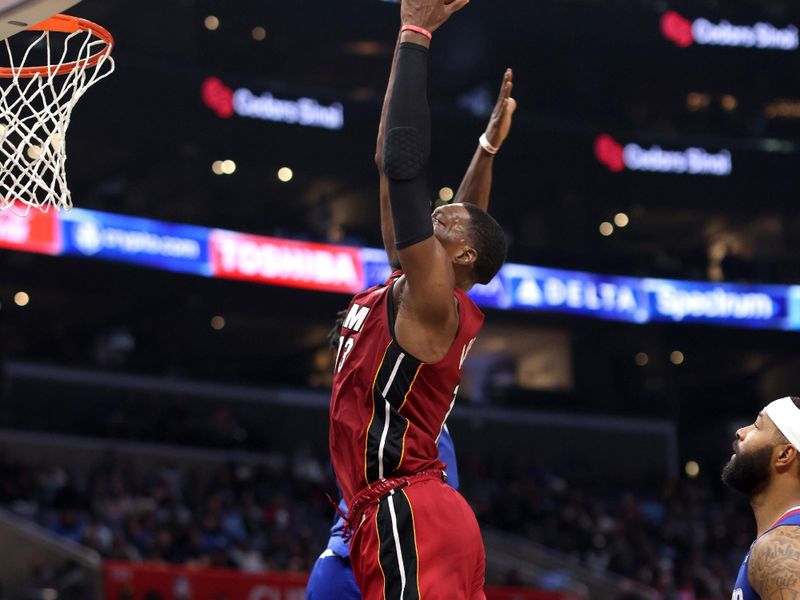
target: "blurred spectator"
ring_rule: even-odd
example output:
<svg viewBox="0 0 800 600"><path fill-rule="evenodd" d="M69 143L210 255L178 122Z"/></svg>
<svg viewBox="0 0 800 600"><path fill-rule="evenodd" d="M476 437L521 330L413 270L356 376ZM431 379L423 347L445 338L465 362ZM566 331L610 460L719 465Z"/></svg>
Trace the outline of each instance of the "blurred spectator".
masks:
<svg viewBox="0 0 800 600"><path fill-rule="evenodd" d="M271 570L307 571L326 542L333 512L323 494L330 486L325 461L304 448L282 466L227 465L205 470L183 470L170 462L144 473L135 473L117 459L105 457L90 469L76 472L62 465L27 466L0 461L0 501L22 515L32 518L58 535L80 542L109 558L238 568L250 572ZM719 492L709 482L684 480L672 486L618 484L575 472L566 478L524 461L488 460L462 464L462 491L472 504L481 524L520 534L598 572L611 571L656 589L664 600L727 600L733 585L733 577L755 533L746 504ZM519 583L518 573L508 573L506 584Z"/></svg>
<svg viewBox="0 0 800 600"><path fill-rule="evenodd" d="M326 538L333 511L324 499L327 481L304 481L291 478L292 472L313 473L315 480L325 471L324 462L312 467L313 458L304 454L300 459L301 467L271 468L227 465L201 472L183 472L168 463L148 474L132 473L117 460L105 458L86 472L74 471L59 465L26 466L7 462L0 464L0 471L6 474L0 489L0 501L18 514L33 519L55 534L93 548L106 558L123 560L186 563L218 567L236 567L253 572L268 570L309 571Z"/></svg>
<svg viewBox="0 0 800 600"><path fill-rule="evenodd" d="M755 534L752 518L745 502L722 490L716 490L709 482L686 480L662 490L656 485L633 487L578 474L562 477L522 461L505 463L480 462L462 465L462 492L471 502L481 524L520 534L535 542L551 547L595 571L609 570L656 589L665 600L727 600L733 588L734 576Z"/></svg>

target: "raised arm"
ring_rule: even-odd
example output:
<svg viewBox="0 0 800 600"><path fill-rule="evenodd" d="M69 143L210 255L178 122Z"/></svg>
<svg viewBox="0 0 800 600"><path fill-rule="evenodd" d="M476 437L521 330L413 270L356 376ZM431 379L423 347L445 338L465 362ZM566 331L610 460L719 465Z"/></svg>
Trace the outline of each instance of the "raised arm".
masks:
<svg viewBox="0 0 800 600"><path fill-rule="evenodd" d="M405 290L396 325L398 337L402 312L407 321L431 331L435 338L440 331L454 333L457 322L453 296L455 277L450 258L442 245L434 235L433 220L430 211L430 195L426 179L430 154L430 117L427 95L428 59L429 38L413 31L402 31L395 68L395 78L388 103L383 151L383 169L386 175L398 257L405 274ZM456 0L446 5L444 0L403 0L401 8L403 26L419 27L432 32L469 1Z"/></svg>
<svg viewBox="0 0 800 600"><path fill-rule="evenodd" d="M389 199L388 181L383 170L383 147L389 101L393 89L396 72L397 54L399 47L399 40L395 49L376 142L375 162L380 175L380 206L382 238L389 262L394 269L400 266L394 242L394 227ZM492 183L494 156L480 144L476 144L476 150L455 196L454 202L467 202L475 204L484 210L488 209ZM504 75L497 101L487 126L485 134L490 145L499 150L505 141L511 129L513 115L517 106L516 102L511 96L513 88L513 73L511 69L507 69Z"/></svg>
<svg viewBox="0 0 800 600"><path fill-rule="evenodd" d="M762 537L753 548L748 566L748 576L751 585L763 600L791 600L800 599L800 540L800 527L779 527Z"/></svg>
<svg viewBox="0 0 800 600"><path fill-rule="evenodd" d="M400 42L399 36L393 57L387 89L384 99L376 143L375 162L380 178L380 211L382 239L389 263L394 270L400 266L395 246L394 229L389 198L388 181L383 169L383 151L384 137L390 97L393 89L396 72L397 59Z"/></svg>
<svg viewBox="0 0 800 600"><path fill-rule="evenodd" d="M492 181L493 166L495 154L486 149L482 144L478 144L474 156L455 196L454 202L470 202L484 210L488 210ZM486 128L485 136L490 146L496 150L500 149L508 136L511 128L513 115L517 107L516 100L511 95L513 88L513 71L509 68L505 72L496 104Z"/></svg>

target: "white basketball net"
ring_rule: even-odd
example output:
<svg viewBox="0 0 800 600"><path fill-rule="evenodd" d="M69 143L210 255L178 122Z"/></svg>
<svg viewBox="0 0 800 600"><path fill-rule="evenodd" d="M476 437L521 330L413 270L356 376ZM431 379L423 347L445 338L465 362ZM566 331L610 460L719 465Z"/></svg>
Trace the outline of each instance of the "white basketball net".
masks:
<svg viewBox="0 0 800 600"><path fill-rule="evenodd" d="M107 42L94 36L92 32L80 30L70 34L52 34L64 36L63 49L55 62L51 59L51 32L43 31L29 46L20 60L15 62L10 39L4 40L13 77L0 79L0 212L6 209L25 215L34 207L46 212L53 206L56 210L72 208L71 194L67 184L65 168L66 158L66 136L73 108L88 88L113 72L114 62ZM19 75L26 66L35 47L42 48L42 43L47 54L47 73L26 78ZM78 64L68 74L56 75L59 67L74 61ZM107 49L95 66L87 66L90 57L103 50L104 45Z"/></svg>

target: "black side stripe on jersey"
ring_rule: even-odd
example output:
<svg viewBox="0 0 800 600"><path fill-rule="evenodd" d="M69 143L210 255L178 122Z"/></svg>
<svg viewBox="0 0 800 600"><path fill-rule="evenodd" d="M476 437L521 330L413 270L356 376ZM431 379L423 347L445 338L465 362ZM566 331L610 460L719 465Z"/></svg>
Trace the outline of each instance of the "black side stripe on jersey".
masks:
<svg viewBox="0 0 800 600"><path fill-rule="evenodd" d="M384 600L419 600L418 563L415 528L412 509L409 500L403 490L395 490L380 503L376 516L376 520L379 542L379 562L384 578Z"/></svg>
<svg viewBox="0 0 800 600"><path fill-rule="evenodd" d="M421 367L422 363L404 353L396 343L391 343L375 379L372 392L373 398L373 418L367 433L366 448L366 473L368 483L390 477L402 460L404 449L404 439L409 423L399 412L406 400Z"/></svg>

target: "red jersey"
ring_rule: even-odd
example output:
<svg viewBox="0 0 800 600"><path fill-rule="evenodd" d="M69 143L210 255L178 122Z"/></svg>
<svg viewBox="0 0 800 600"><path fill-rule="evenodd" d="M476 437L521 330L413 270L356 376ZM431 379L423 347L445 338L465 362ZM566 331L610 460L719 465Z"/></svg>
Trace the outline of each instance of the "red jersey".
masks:
<svg viewBox="0 0 800 600"><path fill-rule="evenodd" d="M423 363L404 351L394 338L393 286L402 273L396 270L385 284L368 289L353 298L341 330L334 372L330 413L330 451L336 477L348 507L354 495L374 482L392 477L409 475L428 469L446 467L438 458L437 441L455 401L461 377L461 367L483 324L484 316L467 294L459 289L453 291L458 303L459 323L456 336L446 356L434 364Z"/></svg>

